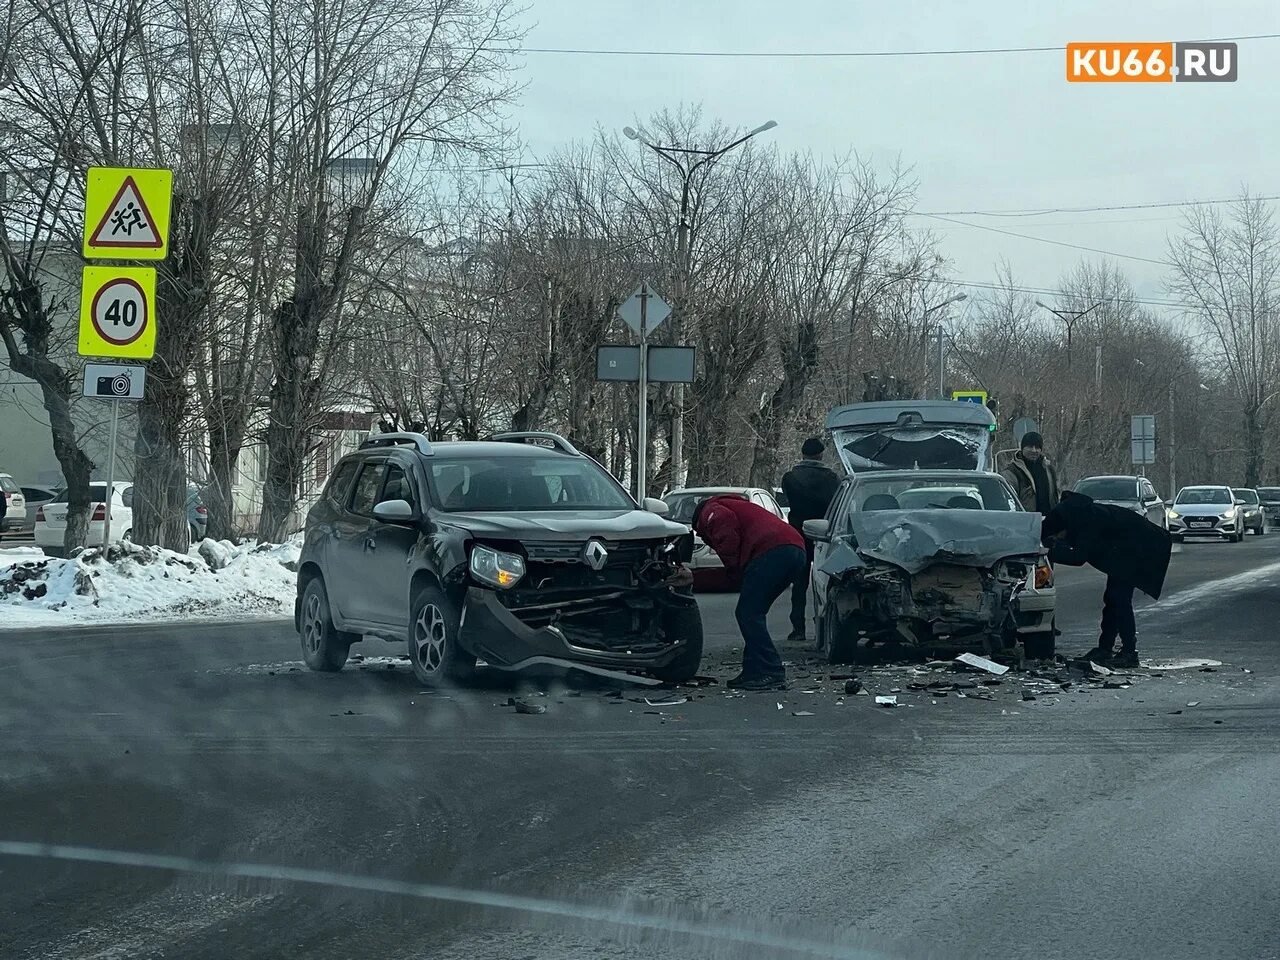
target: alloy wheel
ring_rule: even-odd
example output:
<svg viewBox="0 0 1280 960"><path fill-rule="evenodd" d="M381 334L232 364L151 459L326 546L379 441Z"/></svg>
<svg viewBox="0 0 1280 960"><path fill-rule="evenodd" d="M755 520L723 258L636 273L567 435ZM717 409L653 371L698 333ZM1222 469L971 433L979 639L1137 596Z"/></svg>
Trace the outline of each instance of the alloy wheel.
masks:
<svg viewBox="0 0 1280 960"><path fill-rule="evenodd" d="M428 673L435 673L440 671L444 661L447 639L447 625L442 611L434 603L426 603L420 609L414 625L414 639L416 658L422 669Z"/></svg>
<svg viewBox="0 0 1280 960"><path fill-rule="evenodd" d="M303 615L303 641L308 653L314 655L318 654L322 643L323 633L323 618L321 608L320 598L317 594L313 593L307 597Z"/></svg>

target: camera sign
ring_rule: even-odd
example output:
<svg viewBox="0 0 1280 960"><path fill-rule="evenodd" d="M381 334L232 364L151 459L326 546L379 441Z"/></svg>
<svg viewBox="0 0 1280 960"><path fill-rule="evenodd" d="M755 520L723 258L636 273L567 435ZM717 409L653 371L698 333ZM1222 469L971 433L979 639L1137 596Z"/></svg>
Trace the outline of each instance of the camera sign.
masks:
<svg viewBox="0 0 1280 960"><path fill-rule="evenodd" d="M86 363L84 371L83 396L91 398L121 400L141 400L144 394L145 382L145 369L142 365Z"/></svg>
<svg viewBox="0 0 1280 960"><path fill-rule="evenodd" d="M156 277L154 268L131 268L86 266L83 271L78 350L81 356L145 360L153 357L155 346L154 298Z"/></svg>

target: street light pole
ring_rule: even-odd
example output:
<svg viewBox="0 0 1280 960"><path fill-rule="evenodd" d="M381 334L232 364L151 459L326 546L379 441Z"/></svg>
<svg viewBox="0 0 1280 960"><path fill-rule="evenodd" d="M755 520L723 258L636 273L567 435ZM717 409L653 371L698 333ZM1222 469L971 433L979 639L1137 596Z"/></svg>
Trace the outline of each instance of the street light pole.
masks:
<svg viewBox="0 0 1280 960"><path fill-rule="evenodd" d="M945 358L944 347L946 334L940 321L937 333L938 348L937 353L938 395L939 399L945 399L944 391L945 369ZM930 314L954 303L966 300L968 294L959 294L925 310L922 316L923 323L927 326L927 319Z"/></svg>
<svg viewBox="0 0 1280 960"><path fill-rule="evenodd" d="M1075 323L1088 314L1102 305L1101 301L1096 303L1082 311L1061 311L1049 306L1042 301L1037 299L1034 304L1052 313L1064 322L1067 332L1067 354L1068 366L1071 366L1073 331Z"/></svg>
<svg viewBox="0 0 1280 960"><path fill-rule="evenodd" d="M629 139L639 142L676 167L682 178L680 213L677 229L676 265L671 326L674 341L678 345L683 337L683 322L690 267L690 241L689 204L692 178L698 169L713 162L750 139L777 126L776 121L770 120L723 147L711 150L662 146L651 142L641 132L629 126L623 128L623 134ZM673 390L674 411L671 429L670 480L672 487L678 487L683 481L684 447L684 383L676 383ZM699 157L695 162L687 163L678 156Z"/></svg>

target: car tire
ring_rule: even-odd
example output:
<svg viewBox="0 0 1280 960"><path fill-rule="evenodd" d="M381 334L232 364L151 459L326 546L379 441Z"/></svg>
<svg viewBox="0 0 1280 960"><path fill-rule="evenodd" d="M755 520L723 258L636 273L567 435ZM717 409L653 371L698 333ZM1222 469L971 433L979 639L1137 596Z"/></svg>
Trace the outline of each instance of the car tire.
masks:
<svg viewBox="0 0 1280 960"><path fill-rule="evenodd" d="M828 663L843 665L872 661L868 659L869 650L859 647L857 634L851 635L847 632L841 633L833 605L829 603L824 607L821 628L824 637Z"/></svg>
<svg viewBox="0 0 1280 960"><path fill-rule="evenodd" d="M299 631L304 661L309 669L318 672L336 672L341 670L347 661L350 647L356 638L351 634L338 630L333 623L329 602L323 580L317 576L308 582L302 597Z"/></svg>
<svg viewBox="0 0 1280 960"><path fill-rule="evenodd" d="M1026 659L1037 660L1048 660L1053 659L1056 653L1056 631L1051 625L1050 629L1026 634L1022 636L1024 655Z"/></svg>
<svg viewBox="0 0 1280 960"><path fill-rule="evenodd" d="M669 607L664 616L663 626L667 636L680 639L684 646L678 656L663 667L652 671L652 676L665 683L685 683L696 677L701 665L704 643L704 631L699 608L695 605L687 607Z"/></svg>
<svg viewBox="0 0 1280 960"><path fill-rule="evenodd" d="M420 684L430 687L465 682L473 678L477 671L476 657L466 652L459 643L460 625L460 614L455 605L438 586L424 586L416 593L411 604L408 638L409 659L416 679Z"/></svg>

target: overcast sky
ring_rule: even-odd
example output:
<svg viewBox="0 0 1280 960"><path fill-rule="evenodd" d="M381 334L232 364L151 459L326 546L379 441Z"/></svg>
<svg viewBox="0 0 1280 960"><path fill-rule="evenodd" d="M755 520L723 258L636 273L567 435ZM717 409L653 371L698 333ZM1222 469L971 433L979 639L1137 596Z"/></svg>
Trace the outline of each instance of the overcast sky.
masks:
<svg viewBox="0 0 1280 960"><path fill-rule="evenodd" d="M773 118L780 126L766 135L781 149L831 156L853 150L884 168L899 156L919 180L919 210L933 212L1120 205L1235 196L1243 184L1262 196L1280 193L1280 39L1240 42L1238 82L1229 84L1067 84L1062 51L934 57L763 59L526 54L526 93L514 114L530 160L590 134L597 125L616 128L664 107L700 101L708 114L746 129ZM1042 46L1089 40L1164 41L1280 33L1280 4L1276 0L1142 3L1013 0L854 2L850 0L530 0L528 47L744 51L873 51ZM1016 219L973 216L961 218L997 228L1154 260L1165 259L1167 232L1178 224L1179 209L1050 214ZM918 220L937 232L959 279L988 283L1000 258L1008 260L1020 285L1049 288L1084 252L937 221ZM1120 259L1142 296L1163 299L1164 268L1157 264Z"/></svg>

